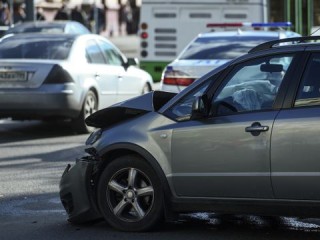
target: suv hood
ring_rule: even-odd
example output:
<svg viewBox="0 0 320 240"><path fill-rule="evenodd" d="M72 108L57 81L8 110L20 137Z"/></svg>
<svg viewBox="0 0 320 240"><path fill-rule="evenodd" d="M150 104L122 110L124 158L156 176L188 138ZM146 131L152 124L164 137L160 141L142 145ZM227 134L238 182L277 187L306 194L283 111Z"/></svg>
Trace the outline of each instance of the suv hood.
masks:
<svg viewBox="0 0 320 240"><path fill-rule="evenodd" d="M159 91L154 91L144 95L121 102L104 109L98 111L94 113L85 119L85 123L89 126L98 128L102 128L109 127L113 125L137 116L150 112L157 111L165 104L177 94L175 93Z"/></svg>

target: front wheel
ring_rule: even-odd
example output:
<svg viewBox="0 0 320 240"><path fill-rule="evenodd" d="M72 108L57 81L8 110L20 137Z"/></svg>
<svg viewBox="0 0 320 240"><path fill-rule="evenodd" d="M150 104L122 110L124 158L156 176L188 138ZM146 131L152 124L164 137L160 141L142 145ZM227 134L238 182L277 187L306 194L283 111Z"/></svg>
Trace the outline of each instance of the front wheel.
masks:
<svg viewBox="0 0 320 240"><path fill-rule="evenodd" d="M98 200L98 204L102 214L109 224L119 230L126 231L145 231L149 230L157 224L163 218L163 193L160 181L152 167L142 159L135 155L127 155L116 159L107 166L100 177L97 190Z"/></svg>

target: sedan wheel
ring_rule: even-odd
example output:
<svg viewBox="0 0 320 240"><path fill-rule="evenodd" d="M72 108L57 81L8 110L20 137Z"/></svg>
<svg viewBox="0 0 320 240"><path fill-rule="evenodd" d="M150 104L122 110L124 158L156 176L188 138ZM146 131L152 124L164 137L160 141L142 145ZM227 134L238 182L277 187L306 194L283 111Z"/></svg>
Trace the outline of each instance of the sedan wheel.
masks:
<svg viewBox="0 0 320 240"><path fill-rule="evenodd" d="M96 112L97 108L97 103L96 96L91 92L89 92L85 100L83 108L84 119L86 118L95 112Z"/></svg>
<svg viewBox="0 0 320 240"><path fill-rule="evenodd" d="M98 105L97 98L95 94L91 91L90 90L87 94L85 99L83 105L81 112L78 118L73 121L74 125L76 131L80 133L89 133L93 131L96 128L88 126L85 123L85 119L92 114L97 111Z"/></svg>
<svg viewBox="0 0 320 240"><path fill-rule="evenodd" d="M152 90L149 84L147 83L146 83L143 88L142 90L142 94L144 94L148 93Z"/></svg>
<svg viewBox="0 0 320 240"><path fill-rule="evenodd" d="M100 179L98 187L98 200L100 209L103 215L110 225L120 230L127 231L143 231L148 230L156 224L162 217L163 212L162 195L160 182L154 170L145 162L140 158L134 155L129 155L114 160L111 164L107 166Z"/></svg>

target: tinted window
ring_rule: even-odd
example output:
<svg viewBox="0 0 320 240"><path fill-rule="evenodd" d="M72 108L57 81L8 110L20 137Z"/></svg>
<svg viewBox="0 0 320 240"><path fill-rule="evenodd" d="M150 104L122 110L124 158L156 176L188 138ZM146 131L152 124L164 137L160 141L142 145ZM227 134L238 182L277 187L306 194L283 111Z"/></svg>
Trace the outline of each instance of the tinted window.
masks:
<svg viewBox="0 0 320 240"><path fill-rule="evenodd" d="M291 62L292 62L293 56L287 55L289 56L275 56L252 60L238 65L226 78L213 99L212 104L212 110L215 114L222 115L238 112L252 111L272 109L272 106L277 94L282 81Z"/></svg>
<svg viewBox="0 0 320 240"><path fill-rule="evenodd" d="M179 59L187 59L191 60L204 59L232 59L240 56L247 53L251 49L261 43L268 41L275 40L275 37L257 37L249 36L251 37L237 36L230 37L202 37L197 39L187 48L185 52L184 51Z"/></svg>
<svg viewBox="0 0 320 240"><path fill-rule="evenodd" d="M208 87L211 81L209 80L203 84L195 89L190 93L177 102L169 111L169 114L174 116L174 118L178 121L189 120L191 115L192 109L192 105L195 99L203 94Z"/></svg>
<svg viewBox="0 0 320 240"><path fill-rule="evenodd" d="M90 40L87 42L86 51L86 56L89 63L101 64L105 64L106 62L106 61L101 50L97 44L94 40Z"/></svg>
<svg viewBox="0 0 320 240"><path fill-rule="evenodd" d="M25 23L19 24L13 27L8 29L5 33L6 34L15 33L13 34L22 33L40 32L47 33L64 33L87 34L91 32L83 25L77 22L69 22L65 24L58 24L54 23L50 24L51 23L44 24L43 25L42 22L38 24L31 24Z"/></svg>
<svg viewBox="0 0 320 240"><path fill-rule="evenodd" d="M301 83L299 89L295 103L295 107L303 106L320 105L320 80L319 76L320 68L320 53L315 53L317 54L313 54L309 61Z"/></svg>
<svg viewBox="0 0 320 240"><path fill-rule="evenodd" d="M99 41L99 45L101 48L104 54L108 64L113 65L121 66L123 63L122 57L120 55L113 46L104 41Z"/></svg>
<svg viewBox="0 0 320 240"><path fill-rule="evenodd" d="M5 32L7 33L5 34L14 33L23 33L38 32L55 33L63 33L64 31L64 26L53 25L43 26L23 26L23 25L21 26L14 27Z"/></svg>
<svg viewBox="0 0 320 240"><path fill-rule="evenodd" d="M0 58L16 58L39 59L66 59L68 56L72 45L75 39L71 38L44 38L38 37L40 38L27 38L29 39L21 38L9 38L5 39L0 42Z"/></svg>

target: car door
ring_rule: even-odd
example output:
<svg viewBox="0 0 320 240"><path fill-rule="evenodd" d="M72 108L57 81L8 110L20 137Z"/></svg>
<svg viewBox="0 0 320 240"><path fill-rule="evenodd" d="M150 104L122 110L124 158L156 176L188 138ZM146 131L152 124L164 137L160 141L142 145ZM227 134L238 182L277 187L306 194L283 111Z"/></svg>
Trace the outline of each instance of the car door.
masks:
<svg viewBox="0 0 320 240"><path fill-rule="evenodd" d="M117 98L118 78L119 74L119 70L118 68L108 64L106 58L105 58L101 49L95 40L91 39L86 42L86 57L89 64L87 70L94 75L90 77L93 79L95 85L97 86L99 102L99 108L101 109L109 106L117 102Z"/></svg>
<svg viewBox="0 0 320 240"><path fill-rule="evenodd" d="M307 62L298 91L294 99L293 104L288 106L288 108L281 111L276 119L272 135L271 156L272 183L276 198L281 199L314 200L320 200L320 142L320 70L320 51L311 55ZM292 85L292 89L295 91L296 87ZM302 70L303 65L301 62L300 66Z"/></svg>
<svg viewBox="0 0 320 240"><path fill-rule="evenodd" d="M273 194L270 179L270 142L273 123L279 111L272 106L280 99L278 93L287 71L293 59L293 55L276 55L278 56L259 58L238 64L224 79L213 96L211 103L212 114L207 118L199 120L186 120L190 109L190 100L201 94L201 88L183 99L169 110L175 115L178 122L173 128L172 143L172 182L178 196L199 197L255 198L272 198Z"/></svg>
<svg viewBox="0 0 320 240"><path fill-rule="evenodd" d="M119 102L141 94L142 89L140 76L137 75L134 71L130 71L124 68L124 60L118 49L113 46L107 42L102 40L98 42L101 47L110 67L112 66L117 72L118 79L117 80L117 102Z"/></svg>

